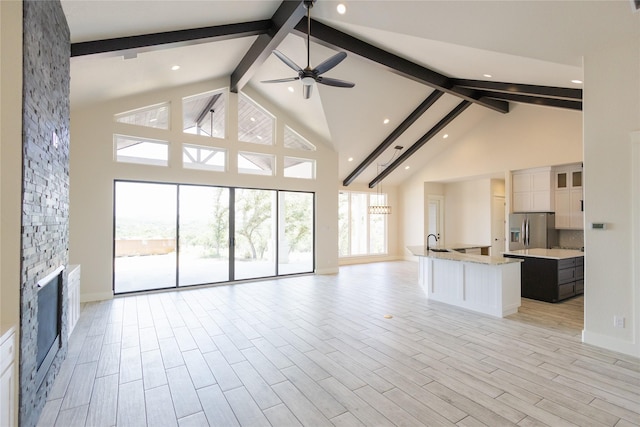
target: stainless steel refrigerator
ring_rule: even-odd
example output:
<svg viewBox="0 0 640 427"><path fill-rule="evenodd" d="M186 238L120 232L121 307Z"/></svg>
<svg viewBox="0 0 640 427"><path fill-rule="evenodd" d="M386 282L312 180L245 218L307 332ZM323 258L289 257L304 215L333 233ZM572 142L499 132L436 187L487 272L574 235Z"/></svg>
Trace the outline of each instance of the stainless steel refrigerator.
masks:
<svg viewBox="0 0 640 427"><path fill-rule="evenodd" d="M509 215L509 250L516 250L534 248L551 248L558 245L558 232L555 228L555 213L515 213Z"/></svg>

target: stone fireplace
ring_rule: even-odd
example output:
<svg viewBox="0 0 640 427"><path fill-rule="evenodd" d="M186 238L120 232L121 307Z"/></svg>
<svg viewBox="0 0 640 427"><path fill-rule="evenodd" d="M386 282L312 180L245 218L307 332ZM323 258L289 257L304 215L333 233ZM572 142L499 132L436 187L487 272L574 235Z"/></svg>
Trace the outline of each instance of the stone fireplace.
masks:
<svg viewBox="0 0 640 427"><path fill-rule="evenodd" d="M26 427L35 426L67 351L68 324L67 317L67 275L69 236L69 125L70 41L68 25L59 1L23 0L23 41L22 198L20 316L19 381L19 425Z"/></svg>

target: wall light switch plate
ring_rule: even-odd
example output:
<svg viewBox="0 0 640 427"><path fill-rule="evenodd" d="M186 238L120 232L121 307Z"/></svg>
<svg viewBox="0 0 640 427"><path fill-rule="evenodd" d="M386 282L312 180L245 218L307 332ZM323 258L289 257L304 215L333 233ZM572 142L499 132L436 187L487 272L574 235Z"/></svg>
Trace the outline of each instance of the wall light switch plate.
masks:
<svg viewBox="0 0 640 427"><path fill-rule="evenodd" d="M625 326L625 318L622 316L614 315L614 327L619 328L624 328Z"/></svg>
<svg viewBox="0 0 640 427"><path fill-rule="evenodd" d="M60 142L57 134L56 131L53 131L52 134L52 143L54 147L54 148L58 148Z"/></svg>

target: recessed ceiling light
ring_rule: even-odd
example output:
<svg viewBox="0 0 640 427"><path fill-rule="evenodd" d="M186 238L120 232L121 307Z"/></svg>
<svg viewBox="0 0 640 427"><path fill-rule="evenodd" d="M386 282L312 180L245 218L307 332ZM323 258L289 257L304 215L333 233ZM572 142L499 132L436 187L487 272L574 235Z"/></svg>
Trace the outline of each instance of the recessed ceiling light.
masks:
<svg viewBox="0 0 640 427"><path fill-rule="evenodd" d="M257 121L256 120L254 117L250 117L250 121L253 122Z"/></svg>
<svg viewBox="0 0 640 427"><path fill-rule="evenodd" d="M411 169L410 168L410 166L405 166L405 170Z"/></svg>
<svg viewBox="0 0 640 427"><path fill-rule="evenodd" d="M172 71L176 71L180 69L180 66L178 65L173 65L171 68Z"/></svg>
<svg viewBox="0 0 640 427"><path fill-rule="evenodd" d="M485 74L482 75L486 78L490 78L494 77L490 74L485 73Z"/></svg>
<svg viewBox="0 0 640 427"><path fill-rule="evenodd" d="M577 84L582 84L583 82L583 81L578 79L575 79L571 80L572 83Z"/></svg>
<svg viewBox="0 0 640 427"><path fill-rule="evenodd" d="M348 160L350 162L352 162L354 160L353 157L349 157Z"/></svg>
<svg viewBox="0 0 640 427"><path fill-rule="evenodd" d="M294 92L294 88L291 86L289 86L288 89L288 91L292 93Z"/></svg>
<svg viewBox="0 0 640 427"><path fill-rule="evenodd" d="M388 124L390 121L391 120L387 118L386 117L383 121L384 124Z"/></svg>
<svg viewBox="0 0 640 427"><path fill-rule="evenodd" d="M340 14L345 14L346 12L346 6L342 3L341 3L337 5L337 12Z"/></svg>
<svg viewBox="0 0 640 427"><path fill-rule="evenodd" d="M442 137L444 139L446 139L450 136L448 134L444 134Z"/></svg>

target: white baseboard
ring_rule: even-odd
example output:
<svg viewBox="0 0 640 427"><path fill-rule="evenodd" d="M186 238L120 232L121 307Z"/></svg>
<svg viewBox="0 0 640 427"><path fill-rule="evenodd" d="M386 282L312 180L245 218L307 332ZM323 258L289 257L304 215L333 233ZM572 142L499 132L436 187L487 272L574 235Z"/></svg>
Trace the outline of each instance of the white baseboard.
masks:
<svg viewBox="0 0 640 427"><path fill-rule="evenodd" d="M113 299L113 294L112 290L107 292L89 293L82 293L81 296L81 300L79 300L83 303L88 302L108 300Z"/></svg>
<svg viewBox="0 0 640 427"><path fill-rule="evenodd" d="M608 336L593 332L582 330L582 342L591 345L632 356L640 359L640 343L634 343L629 341L625 341Z"/></svg>
<svg viewBox="0 0 640 427"><path fill-rule="evenodd" d="M331 268L317 269L316 270L316 274L321 275L329 275L336 274L339 272L339 268L337 267L329 267Z"/></svg>
<svg viewBox="0 0 640 427"><path fill-rule="evenodd" d="M347 257L339 259L339 265L341 266L362 264L382 262L387 262L403 260L402 256L390 255L383 256L361 256Z"/></svg>

